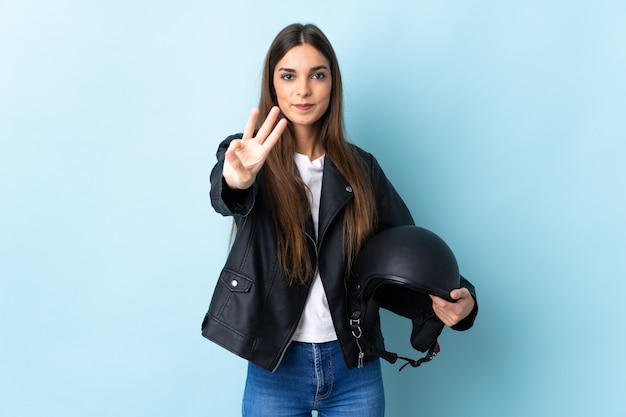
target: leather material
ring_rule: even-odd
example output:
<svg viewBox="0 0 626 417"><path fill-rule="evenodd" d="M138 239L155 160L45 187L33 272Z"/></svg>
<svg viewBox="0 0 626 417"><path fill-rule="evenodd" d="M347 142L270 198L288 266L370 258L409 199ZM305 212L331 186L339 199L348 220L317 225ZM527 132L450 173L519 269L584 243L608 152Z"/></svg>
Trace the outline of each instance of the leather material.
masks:
<svg viewBox="0 0 626 417"><path fill-rule="evenodd" d="M211 173L211 202L216 211L225 216L233 216L237 227L237 234L212 296L211 303L202 323L202 335L236 354L268 370L275 369L290 342L301 316L309 289L308 285L288 284L277 264L275 231L262 170L250 190L234 191L228 188L222 178L224 154L231 140L241 138L240 134L231 136L220 144L217 154L218 161ZM333 322L346 364L350 368L357 367L359 350L351 332L348 314L346 271L342 254L343 210L353 197L353 190L327 155L324 171L319 218L319 237L317 242L311 242L310 253L318 266L328 301ZM355 147L370 173L377 205L377 218L376 233L390 227L414 224L410 212L372 155ZM371 344L383 347L382 335L376 324L370 334Z"/></svg>

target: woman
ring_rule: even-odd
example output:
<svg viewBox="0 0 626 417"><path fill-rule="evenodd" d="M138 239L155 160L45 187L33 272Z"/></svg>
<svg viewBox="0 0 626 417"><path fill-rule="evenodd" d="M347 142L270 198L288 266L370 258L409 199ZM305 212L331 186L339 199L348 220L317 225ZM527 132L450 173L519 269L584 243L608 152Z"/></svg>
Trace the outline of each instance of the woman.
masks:
<svg viewBox="0 0 626 417"><path fill-rule="evenodd" d="M324 416L384 416L384 398L379 359L366 356L364 367L357 367L358 348L348 326L345 283L351 264L367 239L384 228L414 223L409 211L372 156L345 140L342 111L342 84L337 60L330 42L316 26L294 24L283 29L274 40L266 56L259 109L252 110L243 134L230 136L220 144L217 154L218 161L211 174L211 202L218 213L234 217L237 230L231 251L221 274L202 327L204 336L249 361L243 408L243 416L310 416L313 408ZM477 310L471 284L463 280L465 287L452 291L453 304L434 296L433 309L445 324L461 330L471 327ZM263 122L258 122L259 115L268 115Z"/></svg>

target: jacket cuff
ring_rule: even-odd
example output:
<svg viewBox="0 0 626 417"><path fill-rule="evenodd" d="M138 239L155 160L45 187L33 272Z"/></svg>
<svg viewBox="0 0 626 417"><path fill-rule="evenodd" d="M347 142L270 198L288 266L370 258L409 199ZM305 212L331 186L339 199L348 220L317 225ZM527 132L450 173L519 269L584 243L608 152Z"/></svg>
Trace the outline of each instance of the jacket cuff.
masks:
<svg viewBox="0 0 626 417"><path fill-rule="evenodd" d="M223 202L233 214L236 214L244 216L248 214L253 204L253 196L252 187L244 190L233 189L228 185L223 177L221 179L221 197Z"/></svg>

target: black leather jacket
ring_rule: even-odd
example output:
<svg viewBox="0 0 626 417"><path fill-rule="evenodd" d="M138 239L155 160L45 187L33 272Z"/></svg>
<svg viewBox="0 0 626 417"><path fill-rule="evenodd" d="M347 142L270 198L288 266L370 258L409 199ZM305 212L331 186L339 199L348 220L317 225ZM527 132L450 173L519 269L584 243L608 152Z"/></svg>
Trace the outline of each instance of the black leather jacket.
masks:
<svg viewBox="0 0 626 417"><path fill-rule="evenodd" d="M225 216L233 216L237 226L237 233L231 250L216 285L210 306L201 326L203 336L255 364L269 370L276 368L289 344L303 311L309 287L295 283L290 285L283 276L277 262L275 232L262 170L258 175L252 187L248 190L234 191L225 184L222 175L225 152L231 140L242 137L240 133L229 137L220 144L217 153L218 161L211 173L211 202L216 211ZM324 167L319 217L319 234L317 242L311 241L310 253L317 264L330 308L333 322L346 364L350 368L357 366L358 349L349 327L346 286L344 282L345 266L342 257L342 224L344 208L353 197L350 185L339 173L332 161L327 158ZM410 212L372 155L357 148L370 170L378 212L378 231L397 225L414 224ZM378 330L373 343L382 347L382 336ZM471 327L472 315L461 327ZM474 295L472 284L467 283L467 286ZM307 226L312 230L312 220Z"/></svg>

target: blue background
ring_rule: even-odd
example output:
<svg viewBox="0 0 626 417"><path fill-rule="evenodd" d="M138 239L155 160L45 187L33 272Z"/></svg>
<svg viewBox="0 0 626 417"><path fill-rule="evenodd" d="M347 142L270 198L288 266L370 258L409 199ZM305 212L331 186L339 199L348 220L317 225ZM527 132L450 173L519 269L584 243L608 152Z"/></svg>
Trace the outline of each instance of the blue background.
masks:
<svg viewBox="0 0 626 417"><path fill-rule="evenodd" d="M315 2L0 0L0 416L238 416L246 362L200 337L200 325L226 254L230 221L212 212L208 196L208 177L218 142L227 135L242 130L251 107L257 104L263 56L276 33L290 22L316 22L336 48L344 78L347 126L352 141L374 153L420 224L439 233L455 251L464 274L477 286L481 310L475 327L465 334L444 330L441 356L421 368L397 372L398 366L383 363L389 416L626 416L625 304L626 244L626 164L626 7L623 1L319 1ZM383 328L392 350L411 355L406 320L386 314Z"/></svg>

